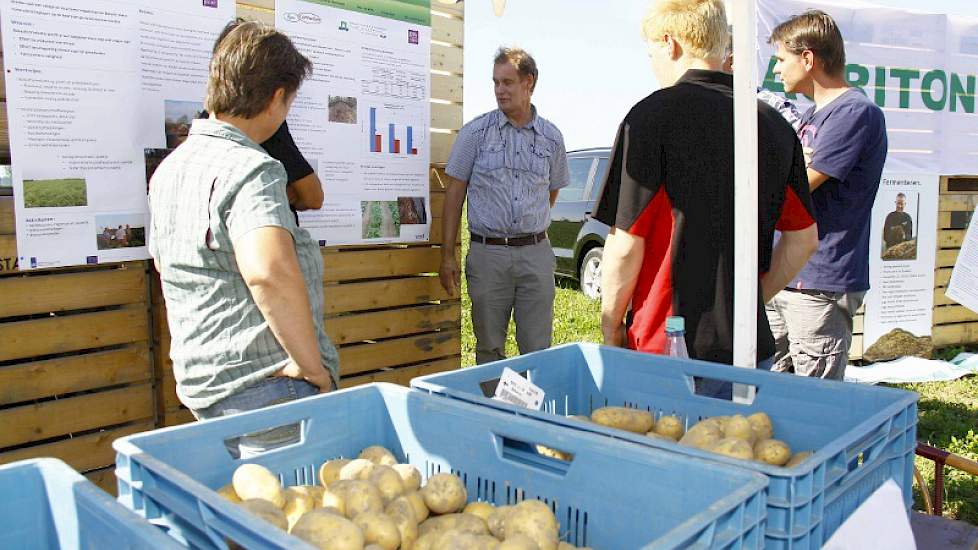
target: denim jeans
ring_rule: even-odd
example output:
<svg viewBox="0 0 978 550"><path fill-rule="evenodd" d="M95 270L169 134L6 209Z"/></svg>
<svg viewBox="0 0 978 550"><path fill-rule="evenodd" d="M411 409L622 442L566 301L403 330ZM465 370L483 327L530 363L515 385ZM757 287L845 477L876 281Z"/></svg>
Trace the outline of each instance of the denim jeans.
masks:
<svg viewBox="0 0 978 550"><path fill-rule="evenodd" d="M191 411L197 419L206 419L227 416L266 407L319 394L319 389L307 381L284 377L273 376L228 397L209 407ZM249 458L273 449L297 443L300 439L299 424L291 424L245 435L224 441L233 458Z"/></svg>
<svg viewBox="0 0 978 550"><path fill-rule="evenodd" d="M697 394L721 399L732 400L733 396L732 387L732 383L709 379L696 379L695 390ZM774 365L775 358L773 356L765 360L759 361L756 366L756 369L770 371Z"/></svg>

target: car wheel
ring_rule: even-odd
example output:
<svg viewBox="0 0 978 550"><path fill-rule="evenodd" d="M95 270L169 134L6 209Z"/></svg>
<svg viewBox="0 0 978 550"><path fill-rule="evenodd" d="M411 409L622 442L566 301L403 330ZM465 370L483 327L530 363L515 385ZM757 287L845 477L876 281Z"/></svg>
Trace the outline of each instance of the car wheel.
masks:
<svg viewBox="0 0 978 550"><path fill-rule="evenodd" d="M601 265L603 252L603 248L596 247L589 250L586 254L581 264L579 275L580 286L582 293L590 299L597 300L601 299Z"/></svg>

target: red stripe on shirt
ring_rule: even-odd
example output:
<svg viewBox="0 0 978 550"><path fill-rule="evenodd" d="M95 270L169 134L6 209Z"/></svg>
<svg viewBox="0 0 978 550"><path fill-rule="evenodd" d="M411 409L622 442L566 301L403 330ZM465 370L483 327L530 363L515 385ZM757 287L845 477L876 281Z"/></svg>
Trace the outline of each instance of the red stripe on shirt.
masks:
<svg viewBox="0 0 978 550"><path fill-rule="evenodd" d="M644 256L632 300L633 321L628 331L628 348L662 355L666 350L665 321L673 312L672 256L674 224L671 202L663 185L644 209L631 227L626 230L630 234L643 238L645 242Z"/></svg>
<svg viewBox="0 0 978 550"><path fill-rule="evenodd" d="M796 231L804 229L815 223L815 221L791 187L786 187L786 194L782 209L781 215L776 224L776 229L780 231Z"/></svg>

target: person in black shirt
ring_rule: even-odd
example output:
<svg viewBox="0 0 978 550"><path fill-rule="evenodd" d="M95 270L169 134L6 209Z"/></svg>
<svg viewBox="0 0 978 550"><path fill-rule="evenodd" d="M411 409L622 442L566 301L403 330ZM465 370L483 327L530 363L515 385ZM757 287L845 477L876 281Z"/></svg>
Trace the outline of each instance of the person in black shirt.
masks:
<svg viewBox="0 0 978 550"><path fill-rule="evenodd" d="M884 222L883 237L886 249L909 240L913 239L913 221L911 216L904 211L906 203L906 195L903 193L899 193L896 198L895 205L896 210L888 214Z"/></svg>

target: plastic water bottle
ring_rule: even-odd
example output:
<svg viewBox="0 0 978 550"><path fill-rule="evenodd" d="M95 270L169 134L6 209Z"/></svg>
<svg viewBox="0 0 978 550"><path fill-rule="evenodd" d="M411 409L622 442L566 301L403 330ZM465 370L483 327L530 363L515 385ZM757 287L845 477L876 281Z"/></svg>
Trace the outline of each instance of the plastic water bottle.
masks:
<svg viewBox="0 0 978 550"><path fill-rule="evenodd" d="M671 316L666 319L666 329L668 356L677 358L688 359L689 357L685 340L685 325L684 318L680 316Z"/></svg>

